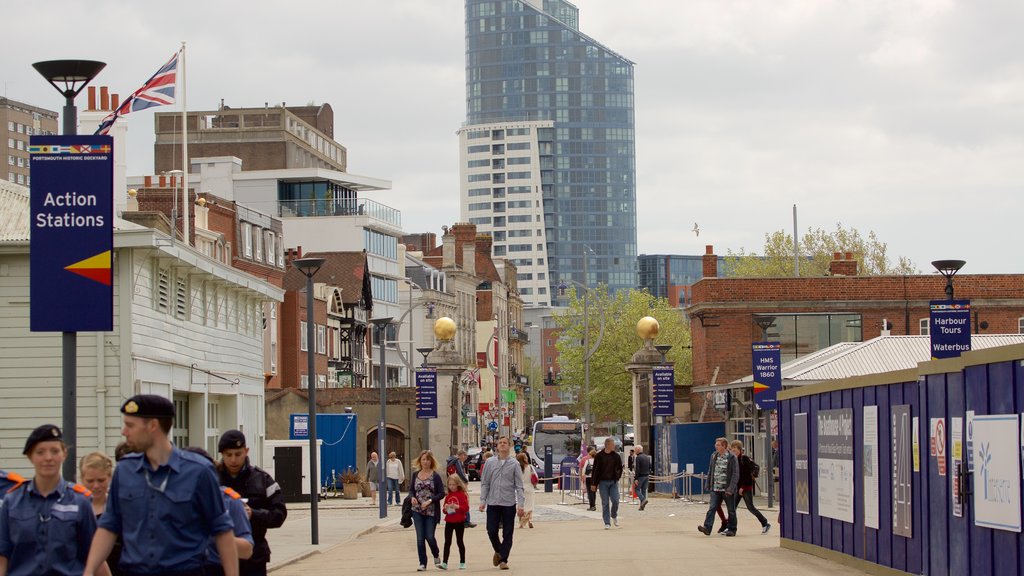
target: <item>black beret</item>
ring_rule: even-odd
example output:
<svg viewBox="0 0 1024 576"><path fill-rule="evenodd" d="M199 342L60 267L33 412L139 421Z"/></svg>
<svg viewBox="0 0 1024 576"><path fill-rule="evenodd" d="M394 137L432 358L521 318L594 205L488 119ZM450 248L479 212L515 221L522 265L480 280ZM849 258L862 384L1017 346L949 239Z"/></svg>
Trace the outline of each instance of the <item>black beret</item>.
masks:
<svg viewBox="0 0 1024 576"><path fill-rule="evenodd" d="M45 424L34 429L29 436L27 440L23 451L23 455L28 455L37 443L46 441L63 440L62 431L57 426L50 424Z"/></svg>
<svg viewBox="0 0 1024 576"><path fill-rule="evenodd" d="M246 440L244 435L241 431L235 430L229 430L220 437L218 448L218 452L222 452L228 449L245 448L246 446Z"/></svg>
<svg viewBox="0 0 1024 576"><path fill-rule="evenodd" d="M172 402L166 398L156 395L143 394L134 396L128 399L121 407L121 412L126 415L147 418L173 418L175 414L174 406Z"/></svg>

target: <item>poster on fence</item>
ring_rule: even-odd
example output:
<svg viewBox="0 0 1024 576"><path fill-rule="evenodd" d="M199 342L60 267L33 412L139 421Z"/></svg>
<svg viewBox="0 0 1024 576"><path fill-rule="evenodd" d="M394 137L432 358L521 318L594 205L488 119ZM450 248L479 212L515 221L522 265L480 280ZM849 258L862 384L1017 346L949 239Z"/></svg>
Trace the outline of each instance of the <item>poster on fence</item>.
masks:
<svg viewBox="0 0 1024 576"><path fill-rule="evenodd" d="M808 431L808 413L799 413L793 415L793 438L795 493L795 508L797 513L804 514L809 514L809 454Z"/></svg>
<svg viewBox="0 0 1024 576"><path fill-rule="evenodd" d="M854 514L854 484L853 413L851 408L830 410L820 410L817 415L817 482L818 514L853 524Z"/></svg>
<svg viewBox="0 0 1024 576"><path fill-rule="evenodd" d="M908 538L912 538L912 461L915 469L919 462L917 454L917 417L911 418L911 405L895 405L891 407L892 439L892 494L893 534Z"/></svg>
<svg viewBox="0 0 1024 576"><path fill-rule="evenodd" d="M975 415L973 422L973 446L974 450L973 497L975 525L1004 531L1021 532L1020 466L1020 443L1018 414L1003 414L999 415Z"/></svg>
<svg viewBox="0 0 1024 576"><path fill-rule="evenodd" d="M863 406L864 436L862 460L863 483L864 521L865 527L877 529L880 527L879 496L880 481L878 449L879 445L878 430L878 406Z"/></svg>
<svg viewBox="0 0 1024 576"><path fill-rule="evenodd" d="M963 507L962 496L963 492L961 484L962 478L963 454L963 419L959 417L951 417L950 431L952 447L951 451L952 459L951 467L952 471L951 478L951 487L952 509L953 516L958 517L963 517Z"/></svg>
<svg viewBox="0 0 1024 576"><path fill-rule="evenodd" d="M919 418L915 416L912 419L912 440L913 472L920 472L920 445L919 422Z"/></svg>

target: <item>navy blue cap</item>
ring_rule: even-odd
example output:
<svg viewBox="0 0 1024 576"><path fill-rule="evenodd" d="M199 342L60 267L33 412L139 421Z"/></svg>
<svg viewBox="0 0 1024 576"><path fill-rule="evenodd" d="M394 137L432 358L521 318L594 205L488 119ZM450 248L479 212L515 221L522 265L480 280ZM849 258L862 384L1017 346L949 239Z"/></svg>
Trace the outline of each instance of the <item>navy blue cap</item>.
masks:
<svg viewBox="0 0 1024 576"><path fill-rule="evenodd" d="M218 452L222 452L228 449L245 448L246 446L246 440L244 434L238 430L228 430L220 438L218 446Z"/></svg>
<svg viewBox="0 0 1024 576"><path fill-rule="evenodd" d="M121 406L121 412L126 415L144 418L173 418L175 414L174 406L172 402L166 398L158 395L143 394L131 397Z"/></svg>
<svg viewBox="0 0 1024 576"><path fill-rule="evenodd" d="M23 451L23 455L28 455L37 443L48 441L62 441L63 437L60 428L51 424L45 424L34 429L29 436L27 440Z"/></svg>

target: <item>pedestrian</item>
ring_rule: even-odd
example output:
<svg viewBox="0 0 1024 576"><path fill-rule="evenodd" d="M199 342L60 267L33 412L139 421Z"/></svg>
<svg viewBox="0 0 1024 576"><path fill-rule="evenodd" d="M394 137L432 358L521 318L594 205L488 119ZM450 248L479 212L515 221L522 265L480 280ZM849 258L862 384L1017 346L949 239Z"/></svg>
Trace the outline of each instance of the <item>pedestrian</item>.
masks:
<svg viewBox="0 0 1024 576"><path fill-rule="evenodd" d="M634 472L635 460L635 454L638 453L635 447L630 449L627 460L627 468L631 476Z"/></svg>
<svg viewBox="0 0 1024 576"><path fill-rule="evenodd" d="M397 457L396 453L392 451L388 454L388 459L385 463L385 475L387 482L387 488L388 492L386 496L388 504L391 504L393 499L395 505L401 505L401 498L400 485L405 481L405 474L403 464Z"/></svg>
<svg viewBox="0 0 1024 576"><path fill-rule="evenodd" d="M737 459L739 465L738 496L743 499L749 512L754 515L760 523L762 528L762 534L766 534L771 528L770 524L760 511L754 506L753 499L753 494L757 468L756 464L744 453L742 441L734 440L730 444L730 450Z"/></svg>
<svg viewBox="0 0 1024 576"><path fill-rule="evenodd" d="M511 446L508 437L500 437L497 443L497 455L484 466L481 479L481 500L479 511L487 511L487 532L494 552L493 565L507 571L509 558L512 546L516 515L524 516L524 491L520 466L510 454ZM498 535L499 523L502 529L501 539Z"/></svg>
<svg viewBox="0 0 1024 576"><path fill-rule="evenodd" d="M617 516L619 501L618 484L623 472L623 465L621 457L615 448L614 438L609 437L604 440L604 449L594 456L593 477L597 491L600 495L602 507L602 515L606 530L611 529L612 525L619 527Z"/></svg>
<svg viewBox="0 0 1024 576"><path fill-rule="evenodd" d="M710 501L704 524L699 526L697 530L706 535L710 535L715 512L720 503L724 501L728 510L728 518L725 536L736 536L736 519L735 496L739 479L739 468L737 460L734 454L728 450L728 440L722 436L715 441L715 449L710 458L705 488L710 493Z"/></svg>
<svg viewBox="0 0 1024 576"><path fill-rule="evenodd" d="M238 576L238 558L232 531L233 525L224 503L214 467L202 457L176 448L169 439L176 409L169 399L154 395L135 395L122 405L123 430L130 453L124 456L115 469L109 492L108 503L90 550L84 576L92 576L108 557L118 534L125 536L120 565L123 574L131 576L141 575L198 574L202 570L209 540L215 540L225 576Z"/></svg>
<svg viewBox="0 0 1024 576"><path fill-rule="evenodd" d="M83 457L80 462L79 469L79 476L81 483L92 493L92 507L95 516L98 522L106 508L110 483L113 475L113 460L108 456L100 452L93 452ZM111 574L115 576L119 576L120 572L118 567L122 546L122 542L118 539L106 561Z"/></svg>
<svg viewBox="0 0 1024 576"><path fill-rule="evenodd" d="M366 477L370 492L370 500L375 502L377 486L379 482L379 466L380 464L377 452L372 452L370 458L366 466Z"/></svg>
<svg viewBox="0 0 1024 576"><path fill-rule="evenodd" d="M410 483L409 494L412 511L412 517L416 532L419 564L417 571L425 571L427 565L426 546L429 545L435 566L441 565L440 553L435 536L436 527L441 518L441 505L445 498L445 484L437 470L437 463L429 449L420 453L415 465L411 468L416 471Z"/></svg>
<svg viewBox="0 0 1024 576"><path fill-rule="evenodd" d="M634 447L635 457L634 465L635 473L635 478L634 483L637 496L640 501L639 508L640 512L644 510L648 501L648 489L650 477L652 469L652 462L651 458L648 454L644 453L642 444Z"/></svg>
<svg viewBox="0 0 1024 576"><path fill-rule="evenodd" d="M594 457L598 454L596 450L591 449L584 458L581 464L581 471L580 476L582 479L584 489L587 495L589 504L588 511L596 511L597 484L593 481L593 473Z"/></svg>
<svg viewBox="0 0 1024 576"><path fill-rule="evenodd" d="M446 469L448 476L457 475L464 487L468 487L469 483L469 479L466 471L466 462L468 458L467 450L459 449L456 454L448 458ZM469 510L467 510L465 520L465 527L472 528L476 527L476 524L471 522Z"/></svg>
<svg viewBox="0 0 1024 576"><path fill-rule="evenodd" d="M234 541L237 553L240 561L251 557L253 550L252 530L245 504L240 494L231 488L225 486L221 486L222 499L232 520ZM223 571L220 565L219 555L212 539L207 548L207 554L203 569L203 576L223 576ZM190 446L183 449L184 450L201 456L211 464L217 466L213 458L204 448ZM246 573L240 571L240 575Z"/></svg>
<svg viewBox="0 0 1024 576"><path fill-rule="evenodd" d="M458 476L449 476L447 480L448 492L444 502L445 526L443 561L438 567L447 571L453 533L456 539L460 560L459 569L463 571L466 567L466 557L464 541L464 534L470 507L465 485Z"/></svg>
<svg viewBox="0 0 1024 576"><path fill-rule="evenodd" d="M249 451L244 434L237 430L229 430L220 437L218 444L221 459L218 469L220 485L230 488L240 495L248 519L251 525L253 551L250 558L241 560L239 564L240 573L249 576L261 576L267 574L267 566L271 558L271 551L266 535L268 530L281 527L287 518L287 511L283 491L273 477L258 467L251 465L249 458Z"/></svg>
<svg viewBox="0 0 1024 576"><path fill-rule="evenodd" d="M532 521L532 516L534 508L534 493L536 490L539 479L525 452L516 455L522 471L524 491L524 503L523 508L524 514L520 517L519 528L523 528L527 526L532 529L534 527Z"/></svg>
<svg viewBox="0 0 1024 576"><path fill-rule="evenodd" d="M2 500L4 495L26 482L26 479L19 474L2 470L0 470L0 500Z"/></svg>
<svg viewBox="0 0 1024 576"><path fill-rule="evenodd" d="M57 426L47 424L35 428L28 437L23 452L35 469L32 480L20 484L0 499L0 574L11 576L55 575L66 576L82 574L85 569L90 545L96 532L96 519L89 499L90 495L85 487L65 481L61 476L61 467L68 454L61 431ZM105 564L97 564L97 574L110 574Z"/></svg>

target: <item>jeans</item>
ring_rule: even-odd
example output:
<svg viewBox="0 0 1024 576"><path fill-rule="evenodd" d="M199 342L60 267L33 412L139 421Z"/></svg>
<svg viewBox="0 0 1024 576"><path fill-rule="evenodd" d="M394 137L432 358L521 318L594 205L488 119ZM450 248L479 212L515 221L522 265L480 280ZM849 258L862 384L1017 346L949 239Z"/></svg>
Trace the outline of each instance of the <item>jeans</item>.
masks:
<svg viewBox="0 0 1024 576"><path fill-rule="evenodd" d="M759 511L754 505L753 500L753 489L744 489L742 495L742 499L746 505L747 509L758 519L762 527L766 526L768 523L767 519Z"/></svg>
<svg viewBox="0 0 1024 576"><path fill-rule="evenodd" d="M712 528L716 511L721 503L724 501L728 511L727 530L733 532L737 530L736 503L735 495L726 495L724 491L711 491L710 498L709 508L705 519L704 526L709 532Z"/></svg>
<svg viewBox="0 0 1024 576"><path fill-rule="evenodd" d="M500 556L501 562L507 562L512 546L517 506L506 506L488 505L486 509L487 521L487 533L493 549ZM502 529L502 536L499 541L498 528L500 522Z"/></svg>
<svg viewBox="0 0 1024 576"><path fill-rule="evenodd" d="M424 515L413 510L412 517L414 526L416 531L417 543L417 551L420 565L427 565L426 545L429 544L433 557L438 558L440 551L435 536L435 531L437 523L437 519L433 516Z"/></svg>
<svg viewBox="0 0 1024 576"><path fill-rule="evenodd" d="M598 492L600 493L602 508L602 514L605 525L611 524L611 520L617 518L618 507L619 503L619 496L617 482L613 480L601 480L598 485ZM609 500L611 500L611 506L609 509Z"/></svg>
<svg viewBox="0 0 1024 576"><path fill-rule="evenodd" d="M594 508L596 503L596 495L597 497L596 484L589 477L586 481L585 488L590 508ZM591 489L593 486L593 490Z"/></svg>
<svg viewBox="0 0 1024 576"><path fill-rule="evenodd" d="M636 478L636 491L637 497L641 503L647 500L647 496L649 481L649 476L640 476Z"/></svg>
<svg viewBox="0 0 1024 576"><path fill-rule="evenodd" d="M399 489L399 485L400 483L398 479L391 478L387 478L387 493L386 500L388 504L392 504L392 494L394 497L394 504L398 505L401 504L402 495Z"/></svg>

